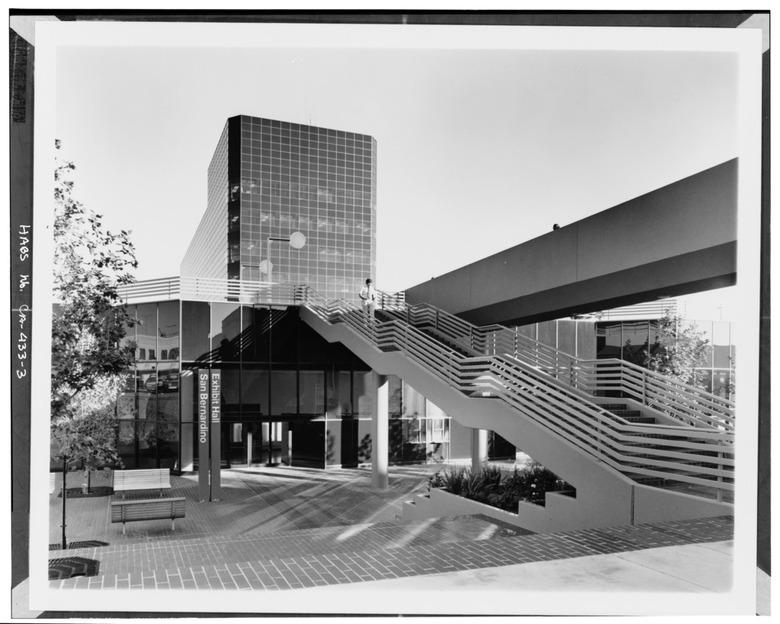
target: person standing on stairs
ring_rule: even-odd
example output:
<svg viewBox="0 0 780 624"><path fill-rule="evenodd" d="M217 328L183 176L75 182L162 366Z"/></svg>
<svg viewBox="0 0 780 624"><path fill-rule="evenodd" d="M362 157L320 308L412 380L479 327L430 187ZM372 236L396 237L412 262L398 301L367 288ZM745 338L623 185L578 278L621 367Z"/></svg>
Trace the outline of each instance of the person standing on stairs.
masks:
<svg viewBox="0 0 780 624"><path fill-rule="evenodd" d="M373 323L375 319L375 314L377 294L372 281L369 277L360 291L359 296L362 302L365 318L367 323Z"/></svg>

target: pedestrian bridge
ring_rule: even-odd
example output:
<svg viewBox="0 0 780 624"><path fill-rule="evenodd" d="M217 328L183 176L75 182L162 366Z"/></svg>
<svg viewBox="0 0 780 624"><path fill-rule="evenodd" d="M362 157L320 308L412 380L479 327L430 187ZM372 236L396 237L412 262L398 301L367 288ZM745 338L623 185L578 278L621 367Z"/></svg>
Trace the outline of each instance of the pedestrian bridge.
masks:
<svg viewBox="0 0 780 624"><path fill-rule="evenodd" d="M681 180L406 290L406 299L411 303L429 303L477 324L496 323L518 325L733 285L736 278L737 159L733 159Z"/></svg>

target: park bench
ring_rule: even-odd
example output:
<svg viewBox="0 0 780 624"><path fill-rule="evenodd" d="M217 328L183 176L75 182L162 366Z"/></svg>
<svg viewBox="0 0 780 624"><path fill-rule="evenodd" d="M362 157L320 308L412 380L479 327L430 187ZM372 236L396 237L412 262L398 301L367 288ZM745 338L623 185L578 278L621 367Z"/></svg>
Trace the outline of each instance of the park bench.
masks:
<svg viewBox="0 0 780 624"><path fill-rule="evenodd" d="M162 489L171 489L170 476L170 471L167 467L163 469L114 470L113 485L114 492L122 492L123 499L125 496L125 492L129 491L153 489L158 489L162 497Z"/></svg>
<svg viewBox="0 0 780 624"><path fill-rule="evenodd" d="M171 519L171 529L175 531L175 519L185 517L185 497L181 497L146 499L111 501L111 523L121 522L123 526L123 535L126 535L126 522L161 519Z"/></svg>

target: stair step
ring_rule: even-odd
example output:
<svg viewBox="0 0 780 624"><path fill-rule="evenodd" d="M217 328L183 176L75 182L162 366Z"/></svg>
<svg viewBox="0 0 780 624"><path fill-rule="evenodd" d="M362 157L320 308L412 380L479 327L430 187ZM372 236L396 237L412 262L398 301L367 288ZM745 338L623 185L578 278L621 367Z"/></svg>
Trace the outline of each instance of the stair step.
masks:
<svg viewBox="0 0 780 624"><path fill-rule="evenodd" d="M628 408L627 404L623 403L597 403L598 406L609 411L622 410L627 410Z"/></svg>
<svg viewBox="0 0 780 624"><path fill-rule="evenodd" d="M627 409L623 410L613 409L611 412L622 417L642 416L642 413L638 410L631 410Z"/></svg>
<svg viewBox="0 0 780 624"><path fill-rule="evenodd" d="M620 416L631 423L640 424L656 424L655 418L648 416Z"/></svg>

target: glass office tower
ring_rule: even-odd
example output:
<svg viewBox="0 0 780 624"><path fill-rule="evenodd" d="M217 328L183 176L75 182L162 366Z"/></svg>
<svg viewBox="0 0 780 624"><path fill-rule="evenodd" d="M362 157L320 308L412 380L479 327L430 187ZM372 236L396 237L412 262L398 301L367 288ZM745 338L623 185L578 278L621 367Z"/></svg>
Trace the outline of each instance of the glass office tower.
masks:
<svg viewBox="0 0 780 624"><path fill-rule="evenodd" d="M328 298L342 298L353 301L366 278L375 276L376 206L376 140L366 135L240 115L227 120L209 167L207 209L182 263L182 276L207 277L306 284ZM306 244L299 251L282 241L268 239L288 238L294 231L306 235Z"/></svg>
<svg viewBox="0 0 780 624"><path fill-rule="evenodd" d="M221 456L223 467L263 463L311 467L354 466L371 461L371 417L374 398L368 381L369 367L342 345L329 343L302 321L296 307L273 301L239 301L213 290L196 300L177 290L176 299L139 301L128 308L136 322L129 328L126 340L136 343L136 361L118 404L118 449L126 468L163 467L188 473L197 467L197 408L195 375L198 368L221 371ZM182 263L182 278L228 279L306 284L327 297L354 301L366 277L374 277L376 225L376 141L369 136L239 115L226 121L208 169L207 207ZM470 433L398 378L392 378L389 409L390 461L394 463L441 461L470 454ZM306 244L299 250L280 240L297 231L306 235ZM156 287L139 284L142 299Z"/></svg>

